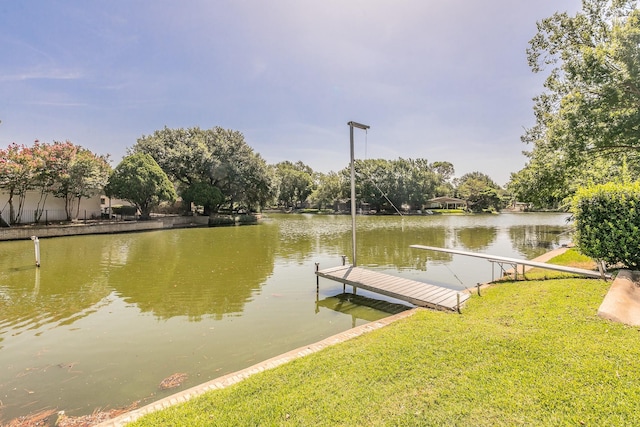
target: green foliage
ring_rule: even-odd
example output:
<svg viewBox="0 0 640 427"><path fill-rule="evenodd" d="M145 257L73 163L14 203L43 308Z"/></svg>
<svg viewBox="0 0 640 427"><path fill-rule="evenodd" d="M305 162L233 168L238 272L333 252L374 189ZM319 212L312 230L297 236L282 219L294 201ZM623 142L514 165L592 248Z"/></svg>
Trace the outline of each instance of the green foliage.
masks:
<svg viewBox="0 0 640 427"><path fill-rule="evenodd" d="M177 195L173 186L164 172L150 155L143 153L137 153L124 158L113 172L104 190L107 196L114 197L129 201L141 211L141 219L149 219L151 211L163 201L175 201Z"/></svg>
<svg viewBox="0 0 640 427"><path fill-rule="evenodd" d="M288 161L284 161L275 165L275 174L278 187L277 192L277 197L280 206L295 208L304 203L311 194L314 188L313 175L312 169L301 162L292 163Z"/></svg>
<svg viewBox="0 0 640 427"><path fill-rule="evenodd" d="M530 159L525 169L511 176L510 190L519 201L531 202L538 207L558 207L582 185L603 183L612 178L627 156L631 172L637 177L640 167L638 130L640 126L640 13L635 0L583 0L582 9L574 16L559 12L539 22L537 34L532 38L527 53L530 66L534 72L548 71L544 93L534 98L535 126L527 130L522 139L533 146L532 151L526 154Z"/></svg>
<svg viewBox="0 0 640 427"><path fill-rule="evenodd" d="M204 207L204 214L208 215L213 212L216 212L220 205L224 202L225 198L221 191L216 187L204 182L199 181L195 181L188 186L188 187L181 191L181 196L184 201L192 201L195 205Z"/></svg>
<svg viewBox="0 0 640 427"><path fill-rule="evenodd" d="M529 62L534 72L540 72L547 66L553 66L545 83L547 92L536 99L537 132L554 145L576 155L591 149L616 152L640 149L636 130L640 125L640 16L634 0L609 1L605 0L584 0L582 10L572 17L565 13L558 13L538 23L538 33L530 42L530 47L527 51Z"/></svg>
<svg viewBox="0 0 640 427"><path fill-rule="evenodd" d="M392 212L405 206L410 209L421 209L429 199L435 197L437 189L441 187L453 173L453 166L447 162L437 162L430 165L426 159L406 159L400 158L396 160L375 159L357 160L353 164L356 172L356 196L358 203L367 203L375 210L379 212L383 210ZM350 197L350 166L340 171L341 194L345 197Z"/></svg>
<svg viewBox="0 0 640 427"><path fill-rule="evenodd" d="M236 385L207 393L184 404L153 413L135 422L131 426L181 425L198 426L272 425L413 426L562 426L639 425L640 419L637 409L640 392L637 382L640 346L637 329L597 318L596 312L610 284L602 281L583 279L564 279L493 286L483 291L481 297L473 296L461 316L421 309L408 319L253 376Z"/></svg>
<svg viewBox="0 0 640 427"><path fill-rule="evenodd" d="M346 187L343 183L344 177L341 173L340 175L333 171L326 174L320 173L315 173L315 188L309 198L314 205L321 209L327 209L332 208L335 201L337 200L344 199L347 197L344 191Z"/></svg>
<svg viewBox="0 0 640 427"><path fill-rule="evenodd" d="M457 190L459 197L467 201L471 210L475 212L481 212L487 210L493 210L497 211L501 210L504 206L502 199L502 189L487 175L480 172L472 172L462 176L458 181Z"/></svg>
<svg viewBox="0 0 640 427"><path fill-rule="evenodd" d="M632 184L620 184L612 183L579 189L573 199L572 208L576 226L576 243L583 253L593 258L602 260L612 265L621 263L631 268L640 268L640 210L640 181Z"/></svg>
<svg viewBox="0 0 640 427"><path fill-rule="evenodd" d="M244 140L244 136L239 132L218 127L206 130L197 127L186 129L170 129L166 127L150 135L141 137L130 151L134 153L147 153L152 157L171 179L182 187L189 188L194 182L203 182L219 189L225 197L225 203L229 208L244 207L250 209L265 206L273 197L273 175L266 163Z"/></svg>
<svg viewBox="0 0 640 427"><path fill-rule="evenodd" d="M123 205L119 206L115 206L111 207L113 214L127 216L132 216L136 215L138 210L136 206L130 206Z"/></svg>

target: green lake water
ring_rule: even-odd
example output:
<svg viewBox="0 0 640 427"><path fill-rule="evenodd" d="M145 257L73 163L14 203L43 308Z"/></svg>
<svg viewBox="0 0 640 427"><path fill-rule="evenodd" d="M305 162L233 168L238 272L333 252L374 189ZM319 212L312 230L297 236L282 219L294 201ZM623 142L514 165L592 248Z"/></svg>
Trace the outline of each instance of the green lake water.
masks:
<svg viewBox="0 0 640 427"><path fill-rule="evenodd" d="M322 279L316 294L315 262L323 269L341 264L341 255L351 255L351 218L347 216L283 215L273 214L254 226L184 229L125 234L68 237L40 240L42 267L35 268L33 241L0 242L0 425L13 418L46 409L64 410L68 415L90 414L97 408L118 408L139 400L141 405L348 329L399 312L407 306L388 298L359 290L357 302L343 297L341 284ZM492 215L401 217L358 216L357 225L358 264L391 274L459 289L491 280L491 264L484 260L427 252L409 248L411 244L438 246L530 259L571 240L566 214L504 214ZM162 391L158 384L173 373L186 373L189 378L178 388Z"/></svg>

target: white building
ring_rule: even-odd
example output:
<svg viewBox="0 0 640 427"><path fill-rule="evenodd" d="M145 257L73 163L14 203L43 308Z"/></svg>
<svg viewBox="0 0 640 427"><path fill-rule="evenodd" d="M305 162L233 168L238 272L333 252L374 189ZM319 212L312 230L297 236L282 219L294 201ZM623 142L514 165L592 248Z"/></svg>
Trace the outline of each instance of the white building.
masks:
<svg viewBox="0 0 640 427"><path fill-rule="evenodd" d="M18 223L23 224L34 223L37 216L41 213L39 222L43 223L54 221L65 221L67 218L64 199L54 197L48 193L44 205L40 200L41 196L39 191L29 191L26 195L21 215ZM100 203L101 199L98 194L90 198L82 198L80 202L80 207L75 218L77 206L75 203L72 212L72 219L84 220L85 219L95 219L101 217L101 207ZM5 222L9 222L9 194L4 192L0 191L0 216ZM13 200L14 210L17 210L19 201L17 196L13 196Z"/></svg>

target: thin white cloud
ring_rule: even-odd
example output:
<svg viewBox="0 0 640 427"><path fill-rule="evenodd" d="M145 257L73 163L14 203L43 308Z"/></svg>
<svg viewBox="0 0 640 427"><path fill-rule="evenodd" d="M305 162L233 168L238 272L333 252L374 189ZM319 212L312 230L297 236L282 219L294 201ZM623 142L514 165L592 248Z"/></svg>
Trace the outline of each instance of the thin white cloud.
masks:
<svg viewBox="0 0 640 427"><path fill-rule="evenodd" d="M75 80L82 79L83 75L81 72L73 70L55 70L34 70L12 74L0 75L0 82L24 81L31 80Z"/></svg>

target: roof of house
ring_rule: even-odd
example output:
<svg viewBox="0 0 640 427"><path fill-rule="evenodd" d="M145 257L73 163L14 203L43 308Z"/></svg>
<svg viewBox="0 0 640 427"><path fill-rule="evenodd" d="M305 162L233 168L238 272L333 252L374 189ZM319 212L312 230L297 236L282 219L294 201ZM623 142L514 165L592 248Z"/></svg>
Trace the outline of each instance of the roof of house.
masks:
<svg viewBox="0 0 640 427"><path fill-rule="evenodd" d="M441 203L457 203L462 204L466 203L466 201L461 199L443 196L444 197L438 197L428 200L428 202Z"/></svg>

